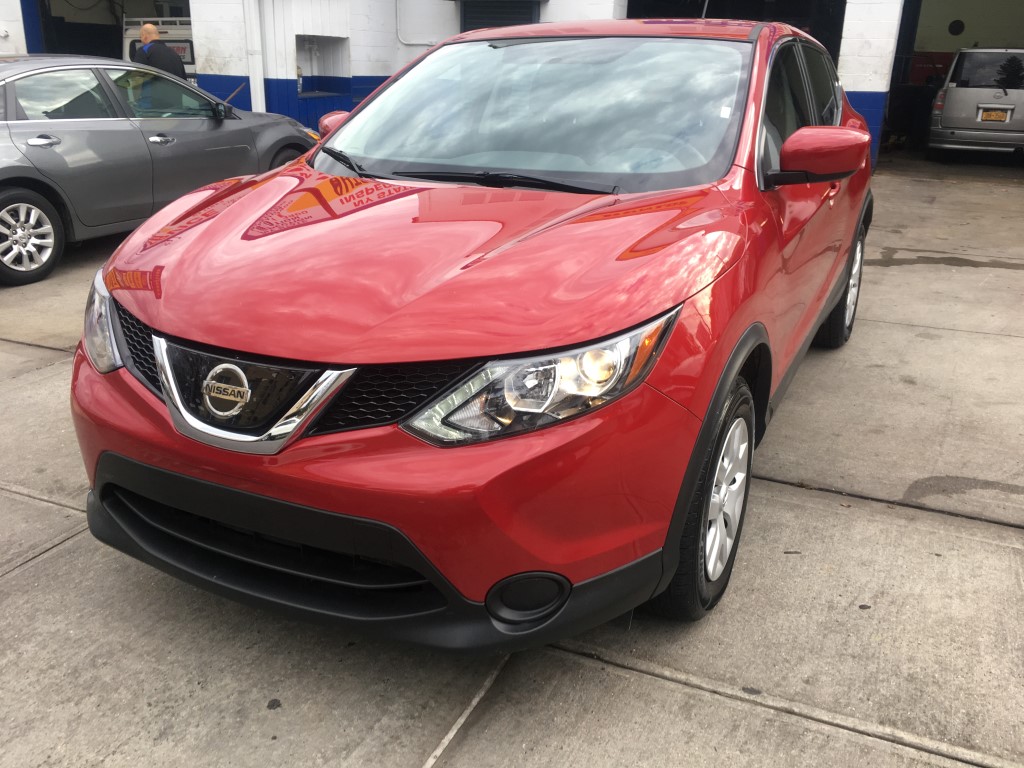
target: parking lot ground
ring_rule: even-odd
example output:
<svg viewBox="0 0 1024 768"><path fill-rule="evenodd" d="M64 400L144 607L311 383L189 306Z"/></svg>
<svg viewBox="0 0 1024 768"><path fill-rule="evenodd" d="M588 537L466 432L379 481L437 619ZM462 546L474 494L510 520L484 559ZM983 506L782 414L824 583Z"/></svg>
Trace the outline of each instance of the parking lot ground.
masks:
<svg viewBox="0 0 1024 768"><path fill-rule="evenodd" d="M1024 169L957 162L943 167L884 155L874 181L877 202L856 332L847 348L809 354L757 454L748 517L730 591L717 610L699 625L678 626L638 612L561 643L504 659L440 654L286 619L198 591L99 544L84 529L85 479L67 412L70 351L78 338L89 279L115 243L78 249L48 282L0 292L0 456L0 766L384 766L865 765L1024 766L1024 419L1016 392L1024 350L1024 228L1015 212L1024 196Z"/></svg>

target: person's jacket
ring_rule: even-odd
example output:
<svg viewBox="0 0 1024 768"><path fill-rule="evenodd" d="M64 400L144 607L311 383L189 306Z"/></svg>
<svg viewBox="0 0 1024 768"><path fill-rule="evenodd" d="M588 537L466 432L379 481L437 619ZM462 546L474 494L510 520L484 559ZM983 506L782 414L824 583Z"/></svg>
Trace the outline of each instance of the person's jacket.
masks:
<svg viewBox="0 0 1024 768"><path fill-rule="evenodd" d="M187 78L181 57L159 40L153 40L146 46L138 46L133 58L133 62L155 67L183 79Z"/></svg>

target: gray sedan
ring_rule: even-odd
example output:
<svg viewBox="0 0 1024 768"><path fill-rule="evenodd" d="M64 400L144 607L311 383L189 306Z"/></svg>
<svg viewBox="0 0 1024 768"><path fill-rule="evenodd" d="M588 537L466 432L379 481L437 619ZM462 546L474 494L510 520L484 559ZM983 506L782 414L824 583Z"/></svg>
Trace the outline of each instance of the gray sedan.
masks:
<svg viewBox="0 0 1024 768"><path fill-rule="evenodd" d="M229 177L261 173L298 157L314 145L317 135L285 116L240 111L185 82L148 67L101 58L60 56L0 57L0 126L0 174L0 285L19 285L41 280L54 270L66 243L131 230L169 202L202 185Z"/></svg>

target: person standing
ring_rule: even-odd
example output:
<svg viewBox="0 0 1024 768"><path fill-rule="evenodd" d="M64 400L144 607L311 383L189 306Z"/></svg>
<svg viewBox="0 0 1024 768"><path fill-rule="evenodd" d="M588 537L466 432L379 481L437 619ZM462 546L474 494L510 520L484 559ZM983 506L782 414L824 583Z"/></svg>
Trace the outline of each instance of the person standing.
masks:
<svg viewBox="0 0 1024 768"><path fill-rule="evenodd" d="M159 39L160 33L155 25L147 23L142 25L139 36L140 42L133 57L133 62L155 67L182 79L186 78L184 65L180 57Z"/></svg>

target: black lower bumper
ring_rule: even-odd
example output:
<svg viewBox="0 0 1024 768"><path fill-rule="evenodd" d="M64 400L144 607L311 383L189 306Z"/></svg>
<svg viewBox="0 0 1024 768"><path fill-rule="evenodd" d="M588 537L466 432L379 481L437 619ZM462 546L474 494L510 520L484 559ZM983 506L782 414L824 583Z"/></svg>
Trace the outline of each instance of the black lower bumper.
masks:
<svg viewBox="0 0 1024 768"><path fill-rule="evenodd" d="M662 556L659 550L614 571L572 586L562 606L541 620L512 625L498 619L482 604L465 599L399 530L385 524L296 505L175 474L108 453L100 457L94 490L89 494L87 510L90 530L97 539L172 575L221 595L303 617L336 622L391 638L435 647L487 651L514 650L547 642L592 628L629 610L650 598L662 575Z"/></svg>

